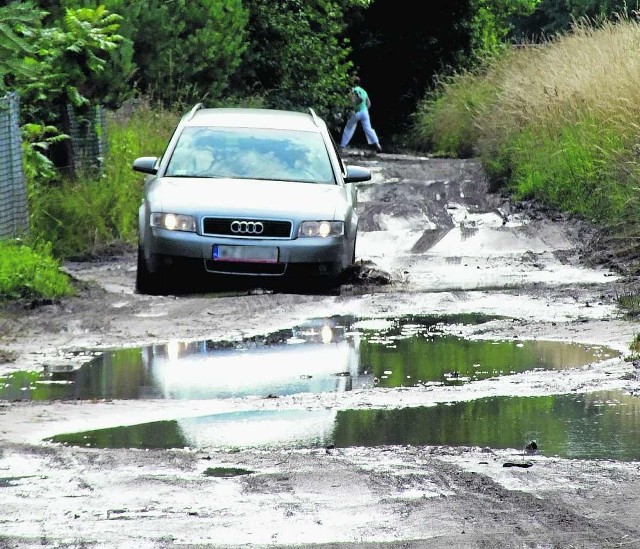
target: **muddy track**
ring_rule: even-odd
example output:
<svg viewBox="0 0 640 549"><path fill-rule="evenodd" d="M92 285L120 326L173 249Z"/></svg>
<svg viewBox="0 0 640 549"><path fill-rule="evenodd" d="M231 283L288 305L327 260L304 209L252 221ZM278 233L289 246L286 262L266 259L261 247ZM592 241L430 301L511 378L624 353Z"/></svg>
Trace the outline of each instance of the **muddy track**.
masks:
<svg viewBox="0 0 640 549"><path fill-rule="evenodd" d="M531 203L516 203L489 191L478 162L397 155L360 156L356 151L348 160L370 166L375 177L359 189L358 266L337 292L293 292L285 288L215 288L166 296L145 296L134 293L135 255L130 249L86 261L67 262L64 267L77 283L78 295L53 302L13 303L0 314L0 347L3 351L0 374L38 370L55 364L80 366L94 352L175 341L214 341L222 347L249 337L257 345L270 345L279 332L308 319L344 315L367 318L477 313L499 317L481 325L456 327L456 334L467 338L538 339L606 345L620 352L620 357L581 369L533 373L461 386L348 391L333 395L312 394L260 399L230 399L226 402L197 401L94 399L90 401L0 402L0 547L70 547L351 548L401 548L640 547L640 471L635 462L562 459L542 453L524 457L520 449L406 445L373 447L226 450L209 446L167 450L103 449L59 446L44 440L56 434L236 411L390 409L478 399L488 395L531 396L584 393L602 389L640 395L640 379L628 351L639 325L621 315L615 299L635 283L611 263L585 260L599 255L597 229ZM207 474L214 467L245 469L250 473L218 479ZM504 467L527 460L531 467Z"/></svg>

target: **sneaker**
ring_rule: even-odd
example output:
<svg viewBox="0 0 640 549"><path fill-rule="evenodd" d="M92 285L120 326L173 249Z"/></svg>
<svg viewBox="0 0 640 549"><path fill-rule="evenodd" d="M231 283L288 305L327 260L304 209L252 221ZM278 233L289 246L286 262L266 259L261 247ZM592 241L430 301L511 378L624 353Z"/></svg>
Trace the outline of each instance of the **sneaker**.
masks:
<svg viewBox="0 0 640 549"><path fill-rule="evenodd" d="M381 143L377 143L376 142L375 147L378 152L382 152L382 148L380 144Z"/></svg>

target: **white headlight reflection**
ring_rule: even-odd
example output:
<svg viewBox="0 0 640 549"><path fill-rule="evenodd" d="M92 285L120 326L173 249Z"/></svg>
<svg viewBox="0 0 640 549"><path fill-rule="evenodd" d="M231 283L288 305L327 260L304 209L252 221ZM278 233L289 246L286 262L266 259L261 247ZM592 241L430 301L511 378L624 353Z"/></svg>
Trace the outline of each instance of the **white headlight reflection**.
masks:
<svg viewBox="0 0 640 549"><path fill-rule="evenodd" d="M301 223L298 233L298 237L315 237L342 236L344 233L344 222L340 221L305 221Z"/></svg>
<svg viewBox="0 0 640 549"><path fill-rule="evenodd" d="M310 343L283 345L253 349L229 349L207 350L205 344L201 349L197 341L190 343L187 350L174 342L163 346L152 355L147 356L147 368L154 385L166 398L185 399L213 399L256 396L263 397L270 395L281 396L306 392L318 393L350 391L350 383L353 376L357 376L359 359L357 349L348 341L344 340L333 343Z"/></svg>
<svg viewBox="0 0 640 549"><path fill-rule="evenodd" d="M171 341L166 344L166 356L169 361L173 361L177 360L180 356L181 346L182 348L181 342L175 341Z"/></svg>
<svg viewBox="0 0 640 549"><path fill-rule="evenodd" d="M282 410L278 411L262 410L260 411L249 411L179 419L178 424L182 434L189 445L198 448L241 447L302 447L324 445L332 438L337 414L337 410Z"/></svg>
<svg viewBox="0 0 640 549"><path fill-rule="evenodd" d="M179 231L196 232L196 221L194 217L187 215L168 213L155 212L151 213L150 222L152 227L158 227L173 231Z"/></svg>
<svg viewBox="0 0 640 549"><path fill-rule="evenodd" d="M321 330L321 339L323 343L327 344L332 342L333 338L333 329L332 327L328 325L324 325Z"/></svg>

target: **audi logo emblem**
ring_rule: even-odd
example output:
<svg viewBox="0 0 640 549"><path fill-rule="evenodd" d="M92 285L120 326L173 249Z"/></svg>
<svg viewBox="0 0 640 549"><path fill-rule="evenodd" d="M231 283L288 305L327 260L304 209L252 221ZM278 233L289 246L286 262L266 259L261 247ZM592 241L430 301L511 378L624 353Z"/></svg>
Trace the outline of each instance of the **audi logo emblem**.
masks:
<svg viewBox="0 0 640 549"><path fill-rule="evenodd" d="M231 222L230 228L232 233L237 234L245 234L258 235L262 234L264 230L264 226L262 222L250 221L243 221L235 220Z"/></svg>

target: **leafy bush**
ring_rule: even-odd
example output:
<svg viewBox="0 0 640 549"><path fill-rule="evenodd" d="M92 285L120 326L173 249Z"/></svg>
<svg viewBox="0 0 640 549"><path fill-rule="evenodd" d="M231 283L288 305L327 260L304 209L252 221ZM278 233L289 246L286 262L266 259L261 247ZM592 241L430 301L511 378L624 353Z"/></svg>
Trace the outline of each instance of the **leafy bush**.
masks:
<svg viewBox="0 0 640 549"><path fill-rule="evenodd" d="M73 287L67 275L60 271L58 261L51 254L51 249L49 245L37 246L33 248L17 241L0 241L0 300L43 297L54 298L73 294Z"/></svg>
<svg viewBox="0 0 640 549"><path fill-rule="evenodd" d="M343 114L351 109L349 93L353 64L349 59L351 48L344 36L348 27L344 17L344 3L335 1L317 2L293 2L289 0L253 0L248 2L250 14L248 27L249 35L248 47L238 71L234 78L234 89L243 96L257 94L264 98L266 107L285 109L304 110L311 106L326 120L330 130L339 134L344 123Z"/></svg>
<svg viewBox="0 0 640 549"><path fill-rule="evenodd" d="M133 61L137 68L131 76L131 83L145 95L152 94L166 105L189 104L205 99L215 101L227 94L230 81L237 70L248 44L247 28L249 13L242 0L196 0L173 2L146 0L131 2L120 0L105 0L106 7L124 18L119 32L133 43Z"/></svg>

